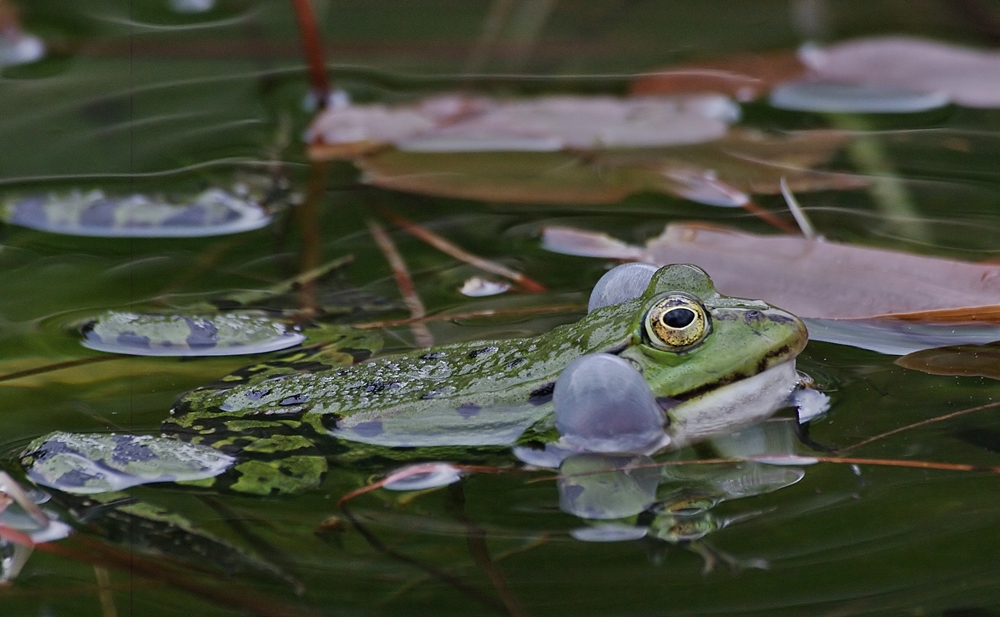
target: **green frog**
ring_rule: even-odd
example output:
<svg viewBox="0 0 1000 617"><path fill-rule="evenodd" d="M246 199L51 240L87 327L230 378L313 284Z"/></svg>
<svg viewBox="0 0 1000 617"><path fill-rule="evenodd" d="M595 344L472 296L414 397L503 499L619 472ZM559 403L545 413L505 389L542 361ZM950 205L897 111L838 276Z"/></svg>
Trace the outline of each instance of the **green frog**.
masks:
<svg viewBox="0 0 1000 617"><path fill-rule="evenodd" d="M806 345L808 333L799 318L764 302L721 296L705 272L692 265L671 265L649 271L634 290L597 304L585 318L536 337L464 343L359 361L371 347L371 333L345 329L340 344L313 355L306 350L283 361L250 366L181 397L162 426L165 436L212 448L234 457L226 485L233 490L256 494L292 493L318 485L330 462L355 464L363 460L467 459L480 453L503 451L508 458L512 446L526 462L552 448L586 450L586 442L561 434L552 401L560 375L573 360L595 354L608 354L641 377L642 395L655 402L662 426L659 438L637 448L645 454L702 440L761 420L786 404L799 382L793 360ZM36 481L60 488L59 475L67 470L58 457L74 449L63 433L56 448L45 437L30 445L23 460ZM135 446L114 446L102 456L128 461ZM619 395L612 382L603 395L610 403ZM186 482L216 487L216 477ZM570 402L568 414L579 405Z"/></svg>

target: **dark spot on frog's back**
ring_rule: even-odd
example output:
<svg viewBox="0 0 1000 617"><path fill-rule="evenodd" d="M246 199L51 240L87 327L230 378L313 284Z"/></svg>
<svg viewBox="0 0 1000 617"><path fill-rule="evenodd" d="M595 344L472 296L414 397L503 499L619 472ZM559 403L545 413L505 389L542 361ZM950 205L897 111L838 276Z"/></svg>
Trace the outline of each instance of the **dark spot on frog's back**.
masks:
<svg viewBox="0 0 1000 617"><path fill-rule="evenodd" d="M374 381L366 385L364 389L366 393L376 394L388 390L395 390L402 386L397 382L390 382Z"/></svg>
<svg viewBox="0 0 1000 617"><path fill-rule="evenodd" d="M424 354L418 357L424 360L433 360L440 359L446 356L446 352L430 352Z"/></svg>
<svg viewBox="0 0 1000 617"><path fill-rule="evenodd" d="M309 395L304 393L293 395L282 400L279 403L280 406L287 406L299 404L304 403L309 401Z"/></svg>
<svg viewBox="0 0 1000 617"><path fill-rule="evenodd" d="M510 369L515 368L527 362L524 358L516 358L509 361L504 364L504 369Z"/></svg>
<svg viewBox="0 0 1000 617"><path fill-rule="evenodd" d="M529 395L528 402L534 405L541 405L550 401L554 392L555 382L549 382L532 391Z"/></svg>
<svg viewBox="0 0 1000 617"><path fill-rule="evenodd" d="M473 417L479 413L482 409L480 406L473 403L465 403L456 408L459 415L466 419Z"/></svg>
<svg viewBox="0 0 1000 617"><path fill-rule="evenodd" d="M495 346L488 346L476 349L469 351L467 356L471 359L476 359L478 356L491 354L497 351L499 349Z"/></svg>

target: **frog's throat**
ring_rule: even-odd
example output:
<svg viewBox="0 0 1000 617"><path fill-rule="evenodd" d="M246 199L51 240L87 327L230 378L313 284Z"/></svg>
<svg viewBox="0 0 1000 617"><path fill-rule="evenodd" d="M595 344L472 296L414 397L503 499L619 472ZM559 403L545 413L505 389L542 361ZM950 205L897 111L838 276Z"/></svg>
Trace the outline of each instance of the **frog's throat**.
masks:
<svg viewBox="0 0 1000 617"><path fill-rule="evenodd" d="M790 396L800 382L794 359L770 368L753 376L719 388L685 401L668 411L669 421L666 431L670 437L672 447L678 447L712 437L737 431L746 426L762 421L781 408L787 406Z"/></svg>

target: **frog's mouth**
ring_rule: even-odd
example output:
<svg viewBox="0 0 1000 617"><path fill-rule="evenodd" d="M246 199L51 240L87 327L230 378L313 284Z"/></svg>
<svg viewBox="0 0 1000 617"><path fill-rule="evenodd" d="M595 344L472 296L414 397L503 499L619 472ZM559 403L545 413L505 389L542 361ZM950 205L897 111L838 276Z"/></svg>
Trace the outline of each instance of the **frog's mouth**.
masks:
<svg viewBox="0 0 1000 617"><path fill-rule="evenodd" d="M791 359L750 377L678 401L666 410L669 421L666 430L674 446L679 446L735 431L746 426L762 421L779 409L787 405L791 394L801 382L795 367L795 360Z"/></svg>

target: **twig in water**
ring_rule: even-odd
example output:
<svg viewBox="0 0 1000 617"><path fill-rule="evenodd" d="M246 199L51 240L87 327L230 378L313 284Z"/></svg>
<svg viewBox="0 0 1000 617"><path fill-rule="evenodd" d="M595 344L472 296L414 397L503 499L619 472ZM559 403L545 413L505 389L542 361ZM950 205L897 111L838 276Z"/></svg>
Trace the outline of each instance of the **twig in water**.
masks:
<svg viewBox="0 0 1000 617"><path fill-rule="evenodd" d="M795 226L780 218L769 211L759 206L752 201L748 201L740 207L748 212L777 228L787 233L796 235L799 234L799 229Z"/></svg>
<svg viewBox="0 0 1000 617"><path fill-rule="evenodd" d="M424 227L384 208L378 208L380 214L384 216L416 237L444 253L487 272L510 279L530 293L540 293L547 290L544 286L523 274L496 262L474 255Z"/></svg>
<svg viewBox="0 0 1000 617"><path fill-rule="evenodd" d="M50 364L30 369L15 372L4 375L0 375L0 382L9 381L31 376L89 364L115 360L120 360L125 358L125 356L110 356L102 356L86 358Z"/></svg>
<svg viewBox="0 0 1000 617"><path fill-rule="evenodd" d="M794 195L789 188L786 180L783 175L780 180L781 193L785 200L788 207L796 221L801 231L802 236L808 239L816 239L817 235L812 225L804 211Z"/></svg>
<svg viewBox="0 0 1000 617"><path fill-rule="evenodd" d="M466 526L467 540L469 551L476 565L485 575L496 591L508 614L514 617L521 617L525 615L524 610L508 585L502 572L490 555L486 541L486 532L467 517L464 512L464 506L465 498L461 483L449 485L450 492L456 504L452 511L452 515L460 522Z"/></svg>
<svg viewBox="0 0 1000 617"><path fill-rule="evenodd" d="M398 287L405 303L409 310L412 318L421 319L426 316L425 308L416 290L405 263L392 240L379 223L370 218L367 223L370 232L379 248L389 263ZM410 325L417 347L429 347L433 345L433 337L430 331L422 322L414 321Z"/></svg>
<svg viewBox="0 0 1000 617"><path fill-rule="evenodd" d="M345 517L373 549L389 557L414 566L436 579L444 582L459 591L473 598L489 608L501 613L506 613L506 607L499 601L486 595L467 584L459 578L446 571L399 552L384 543L361 523L346 506L345 498L341 498L340 503L341 509Z"/></svg>
<svg viewBox="0 0 1000 617"><path fill-rule="evenodd" d="M1000 402L994 402L953 412L904 426L879 434L838 450L839 453L850 451L883 439L912 429L921 427L962 416L971 413L1000 407Z"/></svg>

